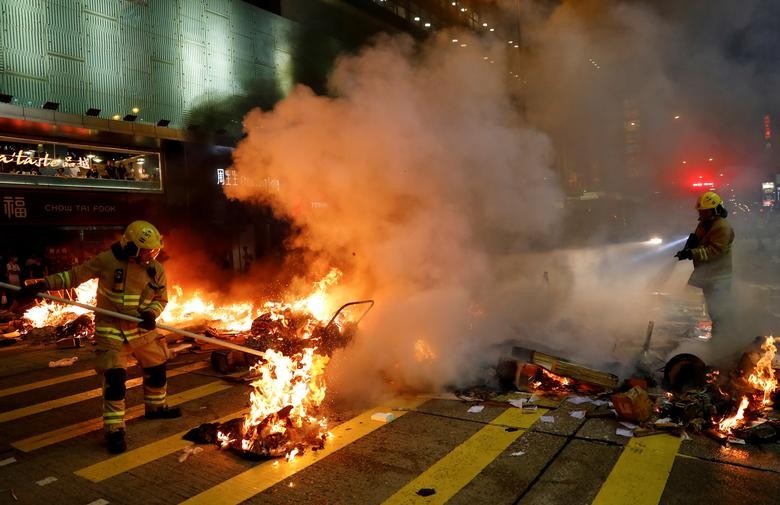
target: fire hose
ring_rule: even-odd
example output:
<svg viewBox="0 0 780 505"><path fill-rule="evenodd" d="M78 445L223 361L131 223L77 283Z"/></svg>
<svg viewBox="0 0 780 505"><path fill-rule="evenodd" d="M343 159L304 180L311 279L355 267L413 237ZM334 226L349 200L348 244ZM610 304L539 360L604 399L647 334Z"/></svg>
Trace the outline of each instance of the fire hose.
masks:
<svg viewBox="0 0 780 505"><path fill-rule="evenodd" d="M157 328L215 345L255 355L260 357L264 357L264 353L258 350L224 341L178 328L162 324L156 324ZM40 292L36 294L38 297L65 304L76 306L104 315L110 316L115 318L137 323L142 322L141 318L98 307L80 302L66 299L44 292ZM0 287L16 291L21 290L21 287L3 282L0 282Z"/></svg>

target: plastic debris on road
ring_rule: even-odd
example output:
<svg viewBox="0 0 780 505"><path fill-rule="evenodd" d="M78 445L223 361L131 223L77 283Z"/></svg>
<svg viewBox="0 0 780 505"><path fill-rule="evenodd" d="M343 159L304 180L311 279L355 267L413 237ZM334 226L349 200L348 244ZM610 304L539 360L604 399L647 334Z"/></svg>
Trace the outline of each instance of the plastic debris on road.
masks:
<svg viewBox="0 0 780 505"><path fill-rule="evenodd" d="M477 413L481 412L484 408L484 406L480 405L474 405L476 406L472 406L466 411L469 413Z"/></svg>
<svg viewBox="0 0 780 505"><path fill-rule="evenodd" d="M35 482L39 486L44 486L54 482L58 480L55 476L50 476Z"/></svg>
<svg viewBox="0 0 780 505"><path fill-rule="evenodd" d="M382 412L378 412L371 415L371 420L381 422L388 423L394 420L394 414L390 412L386 413Z"/></svg>
<svg viewBox="0 0 780 505"><path fill-rule="evenodd" d="M69 358L63 358L59 360L54 361L50 361L48 367L62 367L71 366L79 359L77 355Z"/></svg>
<svg viewBox="0 0 780 505"><path fill-rule="evenodd" d="M185 447L181 455L179 456L178 461L181 463L187 460L190 455L194 455L203 452L203 448L196 446L189 446Z"/></svg>

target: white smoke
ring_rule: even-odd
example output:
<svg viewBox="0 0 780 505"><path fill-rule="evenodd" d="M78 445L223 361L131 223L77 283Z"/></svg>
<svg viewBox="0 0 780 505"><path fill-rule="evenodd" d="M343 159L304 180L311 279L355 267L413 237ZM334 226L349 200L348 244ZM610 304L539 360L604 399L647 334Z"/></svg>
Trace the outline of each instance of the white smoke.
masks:
<svg viewBox="0 0 780 505"><path fill-rule="evenodd" d="M616 369L622 342L635 349L643 342L646 322L654 317L652 292L672 284L684 287L686 267L671 265L673 250L650 254L643 244L567 250L563 222L563 192L552 166L556 156L568 155L577 170L589 171L578 162L597 159L596 178L619 188L625 177L622 134L626 95L645 111L643 127L662 135L682 96L667 74L662 55L670 53L681 36L677 29L645 7L588 2L582 9L567 1L547 15L523 12L528 50L521 56L504 40L482 40L461 32L441 32L420 44L405 36L381 36L358 54L339 59L330 77L331 97L317 96L301 85L271 111L252 110L243 121L247 135L235 152L235 167L244 183L225 188L229 197L271 205L277 215L291 219L301 230L289 246L308 249L312 274L334 265L345 271L340 297L376 299L376 307L361 324L361 332L353 346L335 358L330 367L342 390L363 390L380 380L419 388L471 382L513 342L559 351L562 356ZM553 152L553 142L543 130L568 149L567 153ZM553 242L565 248L545 253Z"/></svg>

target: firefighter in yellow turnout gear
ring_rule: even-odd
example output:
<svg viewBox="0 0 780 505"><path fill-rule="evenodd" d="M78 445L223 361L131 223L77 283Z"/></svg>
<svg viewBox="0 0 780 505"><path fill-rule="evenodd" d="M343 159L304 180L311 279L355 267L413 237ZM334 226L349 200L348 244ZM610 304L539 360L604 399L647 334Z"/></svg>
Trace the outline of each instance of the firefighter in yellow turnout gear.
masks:
<svg viewBox="0 0 780 505"><path fill-rule="evenodd" d="M735 234L727 219L727 212L719 195L709 190L697 199L696 208L699 214L698 225L686 244L685 248L675 254L678 260L693 260L694 269L687 284L702 289L709 315L712 322L712 345L711 358L718 363L731 359L741 345L734 322L734 302L732 294L732 250Z"/></svg>
<svg viewBox="0 0 780 505"><path fill-rule="evenodd" d="M153 225L145 221L135 221L128 226L119 242L113 244L109 250L100 253L90 260L67 271L50 275L43 281L25 288L28 293L72 288L92 278L98 278L96 307L142 318L143 322L137 323L118 319L95 313L96 360L95 369L103 378L103 417L108 448L111 453L120 453L126 450L125 433L125 386L127 362L130 355L134 355L142 369L146 418L155 419L181 417L181 410L177 407L170 408L166 404L166 363L169 357L166 340L155 331L157 319L167 304L167 280L163 266L155 259L163 246L162 237Z"/></svg>

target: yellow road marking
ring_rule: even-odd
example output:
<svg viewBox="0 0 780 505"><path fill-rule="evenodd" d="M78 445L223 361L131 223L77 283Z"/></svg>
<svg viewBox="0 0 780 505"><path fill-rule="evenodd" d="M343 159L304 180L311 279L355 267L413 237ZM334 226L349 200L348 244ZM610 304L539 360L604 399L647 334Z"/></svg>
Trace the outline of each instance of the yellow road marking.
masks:
<svg viewBox="0 0 780 505"><path fill-rule="evenodd" d="M12 446L24 452L29 452L103 428L103 416L85 421L11 443ZM234 386L220 381L216 381L175 394L168 396L167 401L168 405L172 406L180 404L230 388ZM144 415L144 405L136 405L126 410L125 419L126 421L140 417Z"/></svg>
<svg viewBox="0 0 780 505"><path fill-rule="evenodd" d="M217 485L183 502L190 505L194 504L215 505L238 504L250 498L290 476L376 430L385 424L371 420L372 413L393 411L396 418L404 415L407 410L394 410L399 408L413 409L426 400L421 398L405 400L404 405L382 406L369 410L348 421L337 426L331 431L332 437L328 439L323 450L308 452L290 462L278 461L268 461L260 464Z"/></svg>
<svg viewBox="0 0 780 505"><path fill-rule="evenodd" d="M186 430L141 447L79 470L73 473L94 482L99 482L150 462L194 444L181 438L190 430ZM220 423L243 416L249 409L242 410L222 417L212 422Z"/></svg>
<svg viewBox="0 0 780 505"><path fill-rule="evenodd" d="M512 443L524 433L546 410L540 409L530 414L524 414L521 409L512 408L505 411L487 425L434 464L430 468L408 483L386 501L383 505L410 504L420 503L431 504L444 504L474 478ZM436 494L425 497L416 494L422 488L435 488ZM507 431L506 426L518 428L514 431Z"/></svg>
<svg viewBox="0 0 780 505"><path fill-rule="evenodd" d="M663 492L676 456L682 441L681 437L676 437L669 435L658 435L649 437L632 438L626 446L593 502L593 505L620 505L628 503L635 505L658 505Z"/></svg>
<svg viewBox="0 0 780 505"><path fill-rule="evenodd" d="M13 387L0 390L0 397L3 397L53 385L97 374L94 370L86 370L84 371L78 372L49 379Z"/></svg>
<svg viewBox="0 0 780 505"><path fill-rule="evenodd" d="M1 413L0 414L0 423L6 422L76 403L89 399L102 396L102 388L98 388L25 407ZM198 362L189 365L169 370L167 376L171 377L183 374L210 366L206 362ZM126 388L132 388L142 385L143 377L137 377L126 381Z"/></svg>

